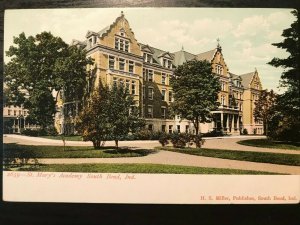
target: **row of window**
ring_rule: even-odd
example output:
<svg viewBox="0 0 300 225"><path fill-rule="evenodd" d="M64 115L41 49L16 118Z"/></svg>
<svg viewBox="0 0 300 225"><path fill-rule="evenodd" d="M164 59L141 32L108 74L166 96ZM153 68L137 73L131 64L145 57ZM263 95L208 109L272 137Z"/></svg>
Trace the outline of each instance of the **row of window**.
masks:
<svg viewBox="0 0 300 225"><path fill-rule="evenodd" d="M216 65L215 68L215 73L221 75L223 75L223 67L220 65Z"/></svg>
<svg viewBox="0 0 300 225"><path fill-rule="evenodd" d="M174 132L173 125L169 125L168 128L168 133L170 133L170 134ZM168 127L165 125L161 125L161 131L163 132L167 132L166 128ZM179 134L181 131L181 127L180 125L176 125L176 130ZM153 124L148 124L148 129L149 131L153 131ZM185 132L188 133L189 133L190 129L189 125L186 125L185 128ZM194 133L194 130L193 131Z"/></svg>
<svg viewBox="0 0 300 225"><path fill-rule="evenodd" d="M119 78L114 77L113 80L113 85L119 86L118 85L125 87L124 86L124 84L126 88L129 93L135 95L136 93L136 81L132 80L131 81L127 79L125 80L121 78L117 79ZM125 81L125 85L124 83Z"/></svg>
<svg viewBox="0 0 300 225"><path fill-rule="evenodd" d="M152 105L148 105L147 107L147 111L145 116L148 118L153 118L153 107ZM166 107L161 107L161 118L166 118L166 114L167 110L166 112Z"/></svg>
<svg viewBox="0 0 300 225"><path fill-rule="evenodd" d="M115 49L122 51L129 52L129 40L117 37L115 37Z"/></svg>
<svg viewBox="0 0 300 225"><path fill-rule="evenodd" d="M28 114L27 115L27 111L24 110L22 113L22 110L14 110L8 109L7 114L9 116L14 115L12 116L18 116L16 115L21 116L27 116ZM13 114L12 113L13 111Z"/></svg>
<svg viewBox="0 0 300 225"><path fill-rule="evenodd" d="M154 95L154 91L153 87L148 87L148 98L149 100L153 100ZM166 89L162 89L161 92L161 100L163 101L167 101L167 91ZM168 101L171 102L173 101L173 95L172 91L169 91ZM146 88L147 87L143 86L143 97L145 100L146 96Z"/></svg>
<svg viewBox="0 0 300 225"><path fill-rule="evenodd" d="M233 94L234 98L239 99L243 99L243 93L242 92L234 91L233 90Z"/></svg>
<svg viewBox="0 0 300 225"><path fill-rule="evenodd" d="M125 71L125 69L128 61L128 72L130 73L134 73L134 67L135 69L134 62L130 60L129 61L122 58L118 58L118 69L121 71ZM109 69L114 70L116 67L116 57L112 56L109 56Z"/></svg>
<svg viewBox="0 0 300 225"><path fill-rule="evenodd" d="M154 80L154 71L152 69L148 69L144 68L143 71L143 79L146 81L153 82ZM165 73L161 73L161 84L166 85L168 84L167 74Z"/></svg>

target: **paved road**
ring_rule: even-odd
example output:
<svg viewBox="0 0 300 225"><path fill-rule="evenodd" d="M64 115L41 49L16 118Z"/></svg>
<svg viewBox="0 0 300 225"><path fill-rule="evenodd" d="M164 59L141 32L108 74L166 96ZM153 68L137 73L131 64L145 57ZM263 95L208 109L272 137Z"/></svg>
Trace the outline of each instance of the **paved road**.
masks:
<svg viewBox="0 0 300 225"><path fill-rule="evenodd" d="M242 161L198 156L184 154L180 153L164 151L157 151L159 152L142 157L118 158L84 158L70 159L72 158L64 159L39 159L39 163L52 164L65 164L96 163L142 163L165 164L178 165L202 167L219 168L224 168L248 170L293 174L300 174L300 167L294 166L279 165L266 163L259 163ZM48 144L54 145L61 144L61 141L44 139L42 138L36 138L14 135L7 135L4 139L4 143L11 143L13 142L23 144L50 145ZM228 149L231 145L234 149L241 145L234 143L241 138L225 138L221 139L208 139L204 147L210 147L219 148L223 147ZM121 146L128 146L140 148L152 148L159 145L157 141L125 141L120 143ZM90 143L80 142L68 142L68 145L72 144L75 145L90 145ZM110 146L113 142L106 143ZM259 147L257 151L261 150Z"/></svg>

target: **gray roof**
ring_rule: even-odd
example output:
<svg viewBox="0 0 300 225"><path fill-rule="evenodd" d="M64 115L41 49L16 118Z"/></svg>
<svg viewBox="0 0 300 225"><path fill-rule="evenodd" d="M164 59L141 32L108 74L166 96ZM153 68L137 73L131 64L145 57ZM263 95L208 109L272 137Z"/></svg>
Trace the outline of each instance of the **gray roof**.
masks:
<svg viewBox="0 0 300 225"><path fill-rule="evenodd" d="M167 54L167 53L171 55L171 58L172 56L174 60L174 54L172 53L170 53L166 51L164 51L160 49L155 48L151 46L145 44L139 43L143 49L143 47L145 47L149 48L153 53L153 63L156 64L157 64L162 66L160 61L159 58L160 57L165 54ZM171 62L174 64L174 61Z"/></svg>
<svg viewBox="0 0 300 225"><path fill-rule="evenodd" d="M248 73L240 75L240 76L242 79L242 84L245 88L249 87L249 85L252 79L255 74L255 72L252 72Z"/></svg>
<svg viewBox="0 0 300 225"><path fill-rule="evenodd" d="M190 53L183 50L179 51L173 53L174 55L174 60L173 62L175 66L181 65L187 61L194 59L195 59L196 55Z"/></svg>
<svg viewBox="0 0 300 225"><path fill-rule="evenodd" d="M210 63L213 58L217 50L218 49L214 49L212 50L198 54L197 54L196 58L198 59L196 60L208 60Z"/></svg>

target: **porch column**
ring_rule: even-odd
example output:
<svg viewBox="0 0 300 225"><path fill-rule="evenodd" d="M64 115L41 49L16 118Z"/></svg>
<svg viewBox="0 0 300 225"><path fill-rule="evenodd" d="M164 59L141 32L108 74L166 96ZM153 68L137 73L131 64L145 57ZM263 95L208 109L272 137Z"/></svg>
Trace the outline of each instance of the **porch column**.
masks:
<svg viewBox="0 0 300 225"><path fill-rule="evenodd" d="M227 114L226 125L227 131L229 131L229 114Z"/></svg>
<svg viewBox="0 0 300 225"><path fill-rule="evenodd" d="M233 113L231 116L232 120L231 118L231 131L235 132L233 131L235 131L234 128L235 130L234 124L234 120L235 116Z"/></svg>
<svg viewBox="0 0 300 225"><path fill-rule="evenodd" d="M221 112L221 129L223 129L223 121L224 117L223 112Z"/></svg>

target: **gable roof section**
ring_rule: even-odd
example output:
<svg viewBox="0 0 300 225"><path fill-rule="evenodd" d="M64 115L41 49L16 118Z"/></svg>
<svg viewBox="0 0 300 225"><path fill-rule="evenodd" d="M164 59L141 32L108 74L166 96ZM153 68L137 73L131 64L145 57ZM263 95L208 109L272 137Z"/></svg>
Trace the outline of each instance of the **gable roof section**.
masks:
<svg viewBox="0 0 300 225"><path fill-rule="evenodd" d="M252 80L254 75L255 75L255 72L252 72L248 73L240 75L240 76L242 79L242 85L246 88L248 88Z"/></svg>
<svg viewBox="0 0 300 225"><path fill-rule="evenodd" d="M214 49L212 50L198 54L197 53L196 59L199 60L208 60L210 63L214 57L215 53L216 53L217 49Z"/></svg>
<svg viewBox="0 0 300 225"><path fill-rule="evenodd" d="M183 50L176 52L173 53L174 57L174 58L173 62L176 67L179 65L183 65L182 64L193 59L195 59L196 55L190 53Z"/></svg>

